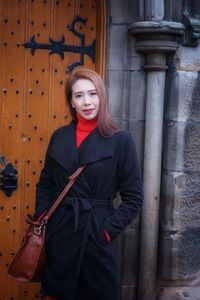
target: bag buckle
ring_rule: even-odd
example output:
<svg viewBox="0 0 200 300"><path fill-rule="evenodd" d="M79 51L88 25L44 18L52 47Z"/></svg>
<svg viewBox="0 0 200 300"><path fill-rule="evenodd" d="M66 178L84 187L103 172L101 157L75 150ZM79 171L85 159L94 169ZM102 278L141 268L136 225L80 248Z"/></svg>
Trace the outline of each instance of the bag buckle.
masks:
<svg viewBox="0 0 200 300"><path fill-rule="evenodd" d="M41 233L42 227L46 225L48 221L48 217L45 217L45 218L41 220L41 222L39 226L35 226L34 231L35 234L40 235Z"/></svg>

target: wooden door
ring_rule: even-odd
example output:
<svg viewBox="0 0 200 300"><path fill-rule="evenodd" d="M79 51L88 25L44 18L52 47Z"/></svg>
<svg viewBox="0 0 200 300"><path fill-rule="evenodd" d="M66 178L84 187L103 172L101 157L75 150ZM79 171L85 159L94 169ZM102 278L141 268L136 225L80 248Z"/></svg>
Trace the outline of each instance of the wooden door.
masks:
<svg viewBox="0 0 200 300"><path fill-rule="evenodd" d="M82 65L95 70L103 76L104 68L105 46L105 6L103 1L87 0L0 0L0 14L1 18L0 33L0 88L1 92L0 109L0 170L3 170L8 162L17 170L18 183L17 188L9 197L4 191L0 190L0 300L8 300L39 299L39 284L19 284L7 277L7 269L20 243L25 227L24 214L34 212L35 188L44 160L44 156L50 136L53 130L61 125L69 123L71 119L68 109L65 103L65 83L68 75L67 70L71 69L78 65Z"/></svg>

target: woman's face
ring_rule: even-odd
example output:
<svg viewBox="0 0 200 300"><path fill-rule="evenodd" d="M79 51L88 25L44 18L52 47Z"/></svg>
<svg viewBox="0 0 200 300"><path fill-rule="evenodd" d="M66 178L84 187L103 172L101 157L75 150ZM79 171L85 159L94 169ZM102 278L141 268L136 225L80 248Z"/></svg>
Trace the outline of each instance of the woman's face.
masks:
<svg viewBox="0 0 200 300"><path fill-rule="evenodd" d="M99 109L99 97L97 93L97 91L94 85L91 80L85 79L79 79L73 84L72 89L72 107L74 107L77 113L85 119L90 120L94 118L98 115Z"/></svg>

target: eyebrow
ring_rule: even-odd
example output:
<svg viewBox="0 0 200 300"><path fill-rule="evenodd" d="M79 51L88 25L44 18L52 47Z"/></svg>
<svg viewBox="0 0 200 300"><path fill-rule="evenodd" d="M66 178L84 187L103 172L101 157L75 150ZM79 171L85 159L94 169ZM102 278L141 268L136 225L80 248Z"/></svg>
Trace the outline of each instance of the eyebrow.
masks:
<svg viewBox="0 0 200 300"><path fill-rule="evenodd" d="M86 92L95 92L93 91L97 92L97 90L95 89L91 89L93 90L89 90ZM85 92L83 91L77 91L79 92L74 92L75 95L81 93Z"/></svg>

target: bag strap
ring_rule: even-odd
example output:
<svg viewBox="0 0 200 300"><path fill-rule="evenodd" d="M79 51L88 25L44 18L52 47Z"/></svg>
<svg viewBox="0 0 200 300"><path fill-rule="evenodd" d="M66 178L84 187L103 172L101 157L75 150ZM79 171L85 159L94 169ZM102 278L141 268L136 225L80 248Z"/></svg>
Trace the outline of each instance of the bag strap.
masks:
<svg viewBox="0 0 200 300"><path fill-rule="evenodd" d="M39 226L38 230L41 230L42 226L46 224L48 224L47 223L49 219L52 215L67 193L77 179L83 170L86 166L87 165L82 165L70 176L68 177L69 181L59 196L53 204L47 213L42 217L40 221L35 221L33 217L30 215L25 216L26 222L33 225Z"/></svg>
<svg viewBox="0 0 200 300"><path fill-rule="evenodd" d="M44 220L44 218L47 222L51 216L54 212L63 199L64 197L72 186L79 176L85 167L87 165L83 165L79 167L72 175L68 177L69 179L69 181L66 186L57 199L51 207L45 216L45 217L41 219Z"/></svg>

